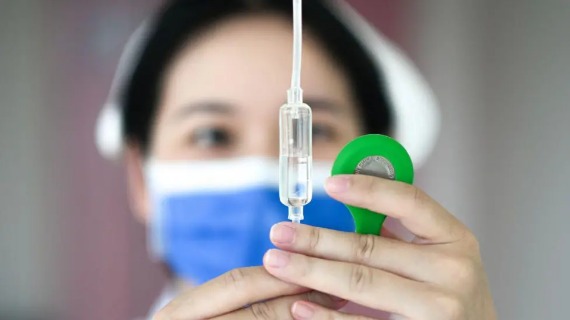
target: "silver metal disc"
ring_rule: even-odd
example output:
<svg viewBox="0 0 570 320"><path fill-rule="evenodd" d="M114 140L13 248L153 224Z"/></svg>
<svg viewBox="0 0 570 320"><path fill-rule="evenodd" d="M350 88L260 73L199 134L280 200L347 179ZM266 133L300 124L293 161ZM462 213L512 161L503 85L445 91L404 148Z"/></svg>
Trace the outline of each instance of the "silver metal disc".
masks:
<svg viewBox="0 0 570 320"><path fill-rule="evenodd" d="M393 166L391 162L385 158L381 156L371 156L362 160L357 166L355 170L355 174L359 174L373 176L386 179L395 180L395 171Z"/></svg>

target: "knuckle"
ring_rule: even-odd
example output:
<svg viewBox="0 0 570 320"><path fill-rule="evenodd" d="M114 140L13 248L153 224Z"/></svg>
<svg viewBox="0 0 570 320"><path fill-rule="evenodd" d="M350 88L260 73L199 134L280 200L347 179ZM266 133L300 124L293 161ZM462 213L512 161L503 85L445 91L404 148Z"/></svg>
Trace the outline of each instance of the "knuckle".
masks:
<svg viewBox="0 0 570 320"><path fill-rule="evenodd" d="M405 187L410 188L409 192L413 194L413 207L415 208L419 208L424 207L428 200L428 198L427 194L420 189L416 187L409 185Z"/></svg>
<svg viewBox="0 0 570 320"><path fill-rule="evenodd" d="M476 264L471 259L467 258L462 258L457 261L456 269L457 277L462 283L470 285L475 281L477 270Z"/></svg>
<svg viewBox="0 0 570 320"><path fill-rule="evenodd" d="M266 320L269 319L277 319L277 316L275 310L266 302L260 302L250 306L250 310L252 315L254 319Z"/></svg>
<svg viewBox="0 0 570 320"><path fill-rule="evenodd" d="M321 238L320 230L317 228L313 227L310 229L309 240L309 250L313 252L317 250L320 244L320 236Z"/></svg>
<svg viewBox="0 0 570 320"><path fill-rule="evenodd" d="M247 280L247 276L245 272L241 269L234 269L230 271L226 273L225 273L223 277L224 283L227 286L233 287L239 290L240 290L246 287Z"/></svg>
<svg viewBox="0 0 570 320"><path fill-rule="evenodd" d="M459 263L457 261L456 257L451 255L447 253L442 253L444 254L439 254L438 253L437 258L439 262L438 265L440 266L441 270L446 270L446 273L448 276L455 277L456 274L459 267Z"/></svg>
<svg viewBox="0 0 570 320"><path fill-rule="evenodd" d="M435 303L439 311L439 315L438 319L449 320L456 320L465 319L465 313L466 307L462 300L456 295L442 293L435 299Z"/></svg>
<svg viewBox="0 0 570 320"><path fill-rule="evenodd" d="M363 187L366 192L370 195L374 195L374 192L378 189L377 182L378 178L369 176L368 178L367 176ZM376 201L376 197L374 196L365 196L367 197L363 197L361 201L362 201L365 207L369 207L375 203Z"/></svg>
<svg viewBox="0 0 570 320"><path fill-rule="evenodd" d="M400 187L399 192L404 200L401 205L403 207L401 211L413 212L417 211L422 208L426 206L429 202L429 198L427 194L422 190L412 185L406 184L402 184Z"/></svg>
<svg viewBox="0 0 570 320"><path fill-rule="evenodd" d="M466 257L459 257L447 255L444 255L441 259L442 270L446 270L446 273L452 283L456 283L462 286L466 284L471 282L471 280L475 278L476 272L476 268L474 262L470 259Z"/></svg>
<svg viewBox="0 0 570 320"><path fill-rule="evenodd" d="M480 251L480 244L478 240L475 235L471 232L470 231L466 231L463 237L463 239L466 245L469 250L478 254Z"/></svg>
<svg viewBox="0 0 570 320"><path fill-rule="evenodd" d="M373 273L371 269L361 265L353 265L350 273L349 284L349 290L353 292L360 293L365 292L365 291L373 281Z"/></svg>
<svg viewBox="0 0 570 320"><path fill-rule="evenodd" d="M358 241L355 242L356 247L354 251L355 253L357 262L367 264L371 261L375 251L376 245L376 237L372 235L363 235L358 237Z"/></svg>
<svg viewBox="0 0 570 320"><path fill-rule="evenodd" d="M377 180L381 178L371 176L363 175L357 175L353 181L354 199L355 205L365 208L370 208L370 206L374 205L376 199L375 195L377 187Z"/></svg>

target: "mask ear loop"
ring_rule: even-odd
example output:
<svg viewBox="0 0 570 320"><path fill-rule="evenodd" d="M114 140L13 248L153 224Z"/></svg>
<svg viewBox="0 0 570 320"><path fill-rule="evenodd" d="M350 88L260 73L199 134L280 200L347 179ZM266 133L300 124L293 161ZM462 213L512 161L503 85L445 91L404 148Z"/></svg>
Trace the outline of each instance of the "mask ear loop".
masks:
<svg viewBox="0 0 570 320"><path fill-rule="evenodd" d="M99 114L96 124L95 133L95 141L98 151L105 159L112 160L117 160L122 154L124 142L123 139L123 106L121 105L120 98L141 54L143 45L148 36L149 30L149 23L144 21L129 38L123 50L115 73L113 79L110 90L105 103Z"/></svg>

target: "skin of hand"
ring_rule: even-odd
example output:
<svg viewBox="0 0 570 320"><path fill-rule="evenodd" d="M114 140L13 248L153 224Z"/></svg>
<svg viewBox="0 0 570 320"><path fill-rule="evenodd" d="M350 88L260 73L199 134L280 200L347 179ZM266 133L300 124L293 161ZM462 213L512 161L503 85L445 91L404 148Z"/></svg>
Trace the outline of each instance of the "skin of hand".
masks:
<svg viewBox="0 0 570 320"><path fill-rule="evenodd" d="M231 319L293 319L290 311L294 302L299 301L308 301L316 306L320 306L329 310L337 310L343 307L348 301L282 281L272 276L262 267L250 267L252 268L235 269L202 285L187 290L176 298L154 315L153 320L173 320L216 319L220 320Z"/></svg>
<svg viewBox="0 0 570 320"><path fill-rule="evenodd" d="M417 237L410 243L393 238L340 232L291 223L281 223L274 226L270 235L273 243L279 248L267 252L264 258L264 266L270 274L286 282L332 295L374 309L386 311L392 314L390 319L447 320L463 319L472 320L496 320L496 314L480 255L478 242L469 229L436 202L418 188L403 183L367 176L334 176L327 181L327 192L334 198L344 203L382 213L398 220ZM295 319L368 319L361 316L344 314L325 306L302 300L292 304L291 313Z"/></svg>

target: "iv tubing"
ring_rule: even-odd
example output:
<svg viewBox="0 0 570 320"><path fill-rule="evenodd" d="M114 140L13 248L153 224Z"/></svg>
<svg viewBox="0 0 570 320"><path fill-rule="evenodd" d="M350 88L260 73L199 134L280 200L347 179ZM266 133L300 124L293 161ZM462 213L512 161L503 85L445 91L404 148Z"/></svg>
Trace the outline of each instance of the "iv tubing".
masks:
<svg viewBox="0 0 570 320"><path fill-rule="evenodd" d="M288 104L301 104L303 101L303 93L301 87L301 75L302 53L302 0L293 0L293 23L294 27L293 38L293 66L291 84L291 88L288 92Z"/></svg>
<svg viewBox="0 0 570 320"><path fill-rule="evenodd" d="M289 219L294 223L300 223L303 218L303 206L311 200L311 192L305 188L303 192L297 190L297 185L306 186L310 190L311 163L312 159L311 135L312 119L310 107L303 103L303 92L301 86L302 38L302 0L293 0L293 55L291 87L287 92L287 103L280 109L280 144L281 148L280 155L280 201L289 207ZM292 189L294 183L295 190Z"/></svg>

